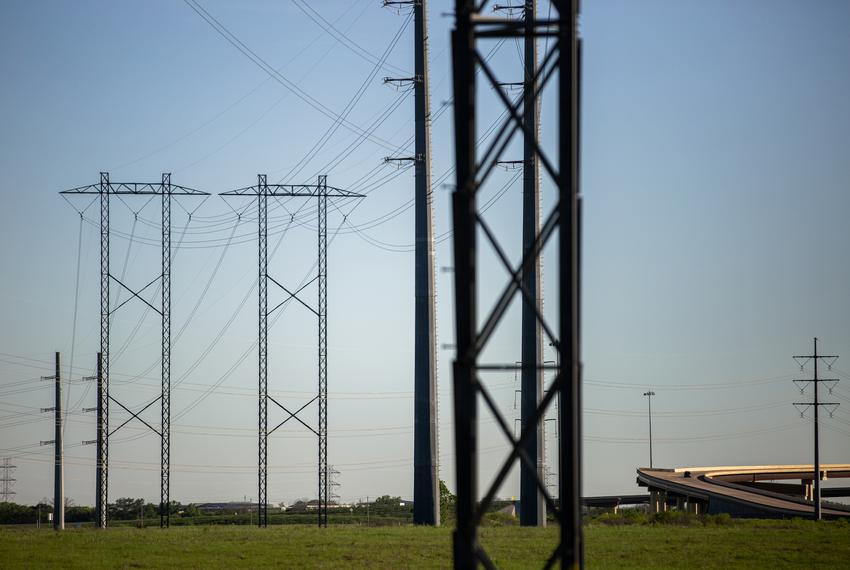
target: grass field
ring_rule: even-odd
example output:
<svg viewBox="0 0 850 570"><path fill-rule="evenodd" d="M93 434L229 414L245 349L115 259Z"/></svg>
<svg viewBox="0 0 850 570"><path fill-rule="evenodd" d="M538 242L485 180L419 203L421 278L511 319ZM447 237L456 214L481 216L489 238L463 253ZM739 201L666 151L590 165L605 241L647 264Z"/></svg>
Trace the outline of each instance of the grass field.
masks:
<svg viewBox="0 0 850 570"><path fill-rule="evenodd" d="M309 568L450 568L451 530L413 527L332 527L322 530L307 526L291 525L259 529L241 526L204 526L158 529L113 528L102 532L91 529L70 529L61 534L48 530L0 528L0 565L4 568L172 568L256 568L260 567ZM734 521L723 524L700 525L638 524L625 525L592 523L586 527L586 565L593 568L850 568L850 524L840 522L780 521ZM556 543L556 528L537 529L505 526L481 529L481 542L500 568L539 568Z"/></svg>

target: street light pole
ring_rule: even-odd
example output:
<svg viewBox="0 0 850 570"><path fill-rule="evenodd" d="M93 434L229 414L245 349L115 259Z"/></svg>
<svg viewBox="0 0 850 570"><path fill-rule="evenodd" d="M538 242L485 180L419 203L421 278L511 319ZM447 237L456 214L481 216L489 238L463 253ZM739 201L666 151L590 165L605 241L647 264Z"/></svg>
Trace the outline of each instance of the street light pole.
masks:
<svg viewBox="0 0 850 570"><path fill-rule="evenodd" d="M650 469L654 468L653 467L652 438L652 431L651 408L651 398L655 395L654 391L650 390L642 394L648 398L648 408L649 430L649 445L650 465Z"/></svg>

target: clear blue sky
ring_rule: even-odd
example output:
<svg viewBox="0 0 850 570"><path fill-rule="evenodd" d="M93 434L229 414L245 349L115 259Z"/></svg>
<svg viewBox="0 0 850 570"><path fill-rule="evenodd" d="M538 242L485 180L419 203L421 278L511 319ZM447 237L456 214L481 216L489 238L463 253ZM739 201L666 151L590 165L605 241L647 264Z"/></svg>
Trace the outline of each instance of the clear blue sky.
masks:
<svg viewBox="0 0 850 570"><path fill-rule="evenodd" d="M848 261L850 194L850 4L837 1L584 1L581 23L584 46L583 186L586 224L584 261L585 493L634 492L634 468L648 463L645 389L654 388L655 464L662 466L810 462L811 425L790 404L801 398L790 380L800 374L790 355L808 352L816 334L825 351L850 358L850 272ZM369 193L363 204L339 203L329 223L336 230L330 253L330 458L338 470L342 500L387 494L412 496L413 172L380 165L389 150L369 140L346 152L356 136L341 127L300 170L295 170L332 123L228 44L184 2L91 2L6 1L0 25L0 264L0 455L14 457L19 502L33 502L52 493L52 449L37 444L52 437L51 421L37 410L52 404L50 386L36 378L50 372L53 351L62 350L65 375L90 375L98 345L98 240L95 209L82 199L66 204L57 191L97 181L99 171L110 171L113 180L158 180L161 172L173 172L173 182L214 193L253 184L258 173L298 183L327 172L330 184ZM184 199L174 210L174 358L172 497L185 502L256 497L256 267L255 220L246 203L213 197L204 203ZM413 134L413 96L381 84L381 77L412 73L412 22L374 1L308 3L351 39L346 46L318 27L294 2L234 2L202 0L201 4L256 54L321 104L340 114L353 99L348 121L364 127L380 122L373 134L391 147L404 147ZM430 2L435 211L438 268L452 265L448 202L453 150L450 100L449 2ZM129 302L113 320L113 394L135 410L158 393L158 319ZM293 304L272 328L270 391L297 407L315 390L315 324L311 315ZM113 269L139 288L156 276L158 263L157 203L130 202L113 206ZM270 447L269 499L288 502L315 494L315 440L301 428L287 426L273 436ZM158 497L158 439L133 422L113 439L110 496ZM289 223L295 203L273 204L272 273L287 286L302 282L315 258L314 219L308 213ZM82 505L93 503L93 448L75 444L94 437L93 417L78 410L95 405L91 386L76 382L70 385L66 493ZM513 255L518 254L520 186L511 172L498 172L481 199L498 198L486 214ZM830 398L844 405L823 429L822 461L846 463L850 428L850 386L840 386ZM453 488L450 351L440 350L441 477ZM507 447L486 414L482 422L482 481L489 481ZM451 273L438 272L438 343L453 343ZM506 363L519 357L517 303L489 355ZM491 59L506 82L520 74L517 47L506 41ZM513 416L514 374L487 377L507 415ZM504 276L484 247L482 296L486 304ZM554 91L543 98L542 137L554 149ZM491 91L481 85L482 133L499 111ZM544 271L547 314L555 307L555 267L548 254ZM839 360L834 374L850 385L850 365ZM513 476L501 491L503 497L519 493ZM544 203L551 204L551 186L544 181Z"/></svg>

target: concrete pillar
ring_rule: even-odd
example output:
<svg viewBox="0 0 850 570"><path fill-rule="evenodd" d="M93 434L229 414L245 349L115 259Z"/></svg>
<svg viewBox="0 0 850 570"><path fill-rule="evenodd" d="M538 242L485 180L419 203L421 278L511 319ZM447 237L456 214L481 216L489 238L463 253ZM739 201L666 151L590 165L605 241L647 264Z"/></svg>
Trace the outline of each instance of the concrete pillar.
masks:
<svg viewBox="0 0 850 570"><path fill-rule="evenodd" d="M803 479L802 482L802 495L805 500L813 500L813 480L807 480Z"/></svg>

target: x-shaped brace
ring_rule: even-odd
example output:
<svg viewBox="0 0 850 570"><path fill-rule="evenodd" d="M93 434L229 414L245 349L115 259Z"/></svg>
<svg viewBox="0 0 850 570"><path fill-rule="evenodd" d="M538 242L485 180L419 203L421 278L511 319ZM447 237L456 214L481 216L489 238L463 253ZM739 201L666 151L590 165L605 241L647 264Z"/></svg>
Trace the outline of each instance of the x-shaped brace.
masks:
<svg viewBox="0 0 850 570"><path fill-rule="evenodd" d="M116 311L134 297L139 299L155 312L162 315L161 310L157 309L141 296L139 295L151 285L161 278L161 275L155 278L137 292L133 290L111 274L108 276L115 281L134 296L127 299L119 305L110 311L110 314Z"/></svg>
<svg viewBox="0 0 850 570"><path fill-rule="evenodd" d="M117 404L132 416L129 418L116 428L109 433L110 437L116 432L123 427L133 419L137 419L149 428L156 434L161 436L160 432L139 416L143 412L159 400L162 399L160 395L136 413L133 412L110 395L108 399Z"/></svg>
<svg viewBox="0 0 850 570"><path fill-rule="evenodd" d="M270 311L268 311L267 316L271 314L289 300L293 298L313 313L318 317L318 312L298 297L297 295L313 282L318 279L318 275L306 283L293 293L288 289L272 277L266 274L266 277L286 292L290 296L281 302Z"/></svg>
<svg viewBox="0 0 850 570"><path fill-rule="evenodd" d="M271 395L266 397L278 406L289 415L289 416L266 434L267 436L271 434L286 423L291 419L294 419L318 436L319 436L318 432L313 428L300 419L297 415L308 406L318 399L319 396L317 395L294 412L292 412L276 400Z"/></svg>

